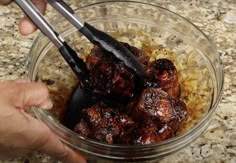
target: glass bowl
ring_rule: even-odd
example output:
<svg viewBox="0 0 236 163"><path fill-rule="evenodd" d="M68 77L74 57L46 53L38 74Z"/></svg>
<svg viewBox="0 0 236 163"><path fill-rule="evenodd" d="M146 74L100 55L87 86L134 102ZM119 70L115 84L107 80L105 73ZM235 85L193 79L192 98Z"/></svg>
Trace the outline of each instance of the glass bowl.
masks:
<svg viewBox="0 0 236 163"><path fill-rule="evenodd" d="M177 151L189 144L204 132L213 116L221 97L223 84L223 74L221 62L215 46L203 32L190 22L184 18L166 9L154 5L141 2L129 1L108 1L96 3L79 8L74 12L81 18L97 28L108 33L120 41L127 42L146 51L150 55L151 60L155 60L159 58L167 58L173 61L176 66L178 72L181 89L181 98L187 105L188 116L182 124L175 137L169 139L159 143L148 145L111 145L84 138L67 128L60 123L60 113L62 112L68 97L77 82L76 77L55 48L44 35L40 34L34 42L28 57L27 69L28 78L33 81L40 81L47 84L55 107L50 111L35 109L33 110L37 117L48 125L60 138L67 145L86 156L90 160L101 162L119 162L123 161L146 162L151 162L160 159ZM79 56L83 58L89 52L93 45L62 17L56 17L50 22L56 29L75 50Z"/></svg>

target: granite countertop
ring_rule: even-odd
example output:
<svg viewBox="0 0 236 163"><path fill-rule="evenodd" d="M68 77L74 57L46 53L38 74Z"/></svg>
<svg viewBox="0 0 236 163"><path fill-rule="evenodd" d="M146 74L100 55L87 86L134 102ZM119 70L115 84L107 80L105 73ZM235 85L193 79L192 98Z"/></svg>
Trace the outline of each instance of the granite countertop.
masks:
<svg viewBox="0 0 236 163"><path fill-rule="evenodd" d="M169 9L185 17L191 21L210 37L216 44L224 66L225 78L224 90L223 97L217 109L216 115L205 133L190 145L178 152L162 160L163 163L168 162L229 162L231 163L236 162L236 82L236 0L175 0L168 0L164 1L160 0L150 1L152 0L145 0L150 2ZM26 37L19 34L17 25L22 15L22 14L15 4L12 4L8 6L0 6L0 76L0 80L11 80L23 77L25 72L25 62L26 56L38 32ZM8 163L12 162L16 163L31 162L29 163L46 162L55 162L51 159L39 153L33 153L26 157L8 161L0 161L0 163ZM75 8L82 4L92 2L92 0L76 2L76 0L70 0L71 6ZM49 8L46 16L50 17L55 13Z"/></svg>

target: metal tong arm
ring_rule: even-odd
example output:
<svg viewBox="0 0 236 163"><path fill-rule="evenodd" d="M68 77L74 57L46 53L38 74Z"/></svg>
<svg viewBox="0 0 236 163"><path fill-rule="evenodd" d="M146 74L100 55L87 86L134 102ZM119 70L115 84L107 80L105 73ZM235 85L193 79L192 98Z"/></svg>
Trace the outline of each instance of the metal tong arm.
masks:
<svg viewBox="0 0 236 163"><path fill-rule="evenodd" d="M79 30L84 27L84 23L80 18L76 16L72 8L66 3L62 0L47 0L50 5L55 9L62 15L72 24Z"/></svg>
<svg viewBox="0 0 236 163"><path fill-rule="evenodd" d="M41 31L44 35L46 35L55 46L59 49L63 46L64 39L63 41L59 36L53 29L51 26L46 20L36 7L35 7L31 1L32 0L15 0L15 1L18 5L25 13L33 22Z"/></svg>
<svg viewBox="0 0 236 163"><path fill-rule="evenodd" d="M15 0L15 1L18 5L33 22L41 31L44 35L48 37L51 42L57 47L60 52L60 53L69 65L80 80L84 82L84 84L88 83L86 79L89 72L85 64L82 59L79 58L74 50L58 35L47 21L39 11L33 4L30 0Z"/></svg>

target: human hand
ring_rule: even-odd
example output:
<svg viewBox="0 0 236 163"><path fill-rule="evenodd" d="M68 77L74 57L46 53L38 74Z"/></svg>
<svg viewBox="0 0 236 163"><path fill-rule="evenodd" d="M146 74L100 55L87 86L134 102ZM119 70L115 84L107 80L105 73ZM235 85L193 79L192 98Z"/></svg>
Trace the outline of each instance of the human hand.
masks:
<svg viewBox="0 0 236 163"><path fill-rule="evenodd" d="M51 156L67 163L74 163L85 162L84 158L63 144L55 134L42 122L33 117L27 113L27 109L32 106L44 109L49 109L52 107L52 103L49 97L49 93L47 88L44 84L40 83L32 83L22 80L7 82L0 82L0 136L0 159L7 159L21 156L25 155L30 152L34 151L38 151L43 152Z"/></svg>
<svg viewBox="0 0 236 163"><path fill-rule="evenodd" d="M25 17L20 21L19 26L19 30L22 35L28 35L34 32L37 28L31 21L27 16L23 16ZM32 0L32 1L37 8L38 8L40 12L44 14L46 10L46 0ZM14 0L0 0L0 4L2 5L6 5L12 2Z"/></svg>

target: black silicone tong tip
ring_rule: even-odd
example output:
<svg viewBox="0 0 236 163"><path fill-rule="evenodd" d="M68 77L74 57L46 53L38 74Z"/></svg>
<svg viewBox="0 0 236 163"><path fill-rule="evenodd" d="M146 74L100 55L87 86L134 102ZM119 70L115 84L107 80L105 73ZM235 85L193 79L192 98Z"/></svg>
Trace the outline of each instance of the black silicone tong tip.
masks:
<svg viewBox="0 0 236 163"><path fill-rule="evenodd" d="M75 51L65 42L64 42L62 47L58 50L69 65L73 71L79 79L81 82L85 82L89 74L89 70L88 70L86 65L82 59L78 57Z"/></svg>
<svg viewBox="0 0 236 163"><path fill-rule="evenodd" d="M83 109L91 106L101 99L100 98L99 96L94 94L94 93L88 79L89 77L89 70L88 70L86 65L82 59L78 57L75 51L65 42L64 42L62 47L59 50L64 59L65 59L71 68L78 78L79 82L76 87L71 94L69 99L67 103L66 109L62 118L63 124L69 128L73 130L74 127L78 122L80 118L81 112Z"/></svg>
<svg viewBox="0 0 236 163"><path fill-rule="evenodd" d="M146 75L146 73L144 69L132 53L119 42L109 35L95 28L89 24L85 22L83 27L80 30L80 32L90 40L93 44L97 45L101 48L115 56L115 58L116 58L122 62L142 80Z"/></svg>
<svg viewBox="0 0 236 163"><path fill-rule="evenodd" d="M72 93L70 98L68 102L67 103L67 107L63 116L63 124L69 128L69 129L73 130L76 125L79 121L81 116L81 113L84 108L86 108L90 107L101 100L101 97L97 95L94 95L92 91L85 88L82 89L80 85L81 84L78 84Z"/></svg>

